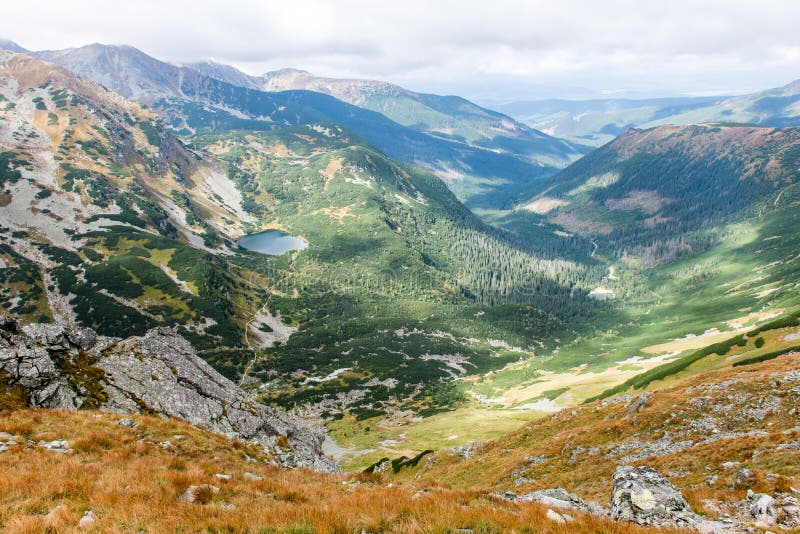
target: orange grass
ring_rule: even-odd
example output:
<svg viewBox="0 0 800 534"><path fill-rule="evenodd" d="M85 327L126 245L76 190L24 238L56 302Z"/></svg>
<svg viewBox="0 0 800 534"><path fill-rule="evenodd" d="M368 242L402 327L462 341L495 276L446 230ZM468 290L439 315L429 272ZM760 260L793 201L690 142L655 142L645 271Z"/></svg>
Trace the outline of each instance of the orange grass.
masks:
<svg viewBox="0 0 800 534"><path fill-rule="evenodd" d="M538 505L509 503L473 489L452 490L431 482L389 485L376 476L327 475L305 470L288 470L265 464L257 447L206 432L181 422L137 415L137 428L119 427L117 415L89 411L74 412L19 410L0 413L0 431L20 436L20 445L0 455L0 529L4 532L74 532L85 511L92 509L98 522L81 532L356 532L449 532L468 527L476 532L633 533L645 531L633 526L576 514L574 523L559 526L545 517L546 509ZM213 484L221 490L208 496L208 504L189 504L177 499L190 485ZM54 453L28 443L56 439L68 439L74 454ZM244 472L256 473L262 480L245 479ZM230 482L213 476L218 473L232 475ZM174 446L161 447L166 440Z"/></svg>

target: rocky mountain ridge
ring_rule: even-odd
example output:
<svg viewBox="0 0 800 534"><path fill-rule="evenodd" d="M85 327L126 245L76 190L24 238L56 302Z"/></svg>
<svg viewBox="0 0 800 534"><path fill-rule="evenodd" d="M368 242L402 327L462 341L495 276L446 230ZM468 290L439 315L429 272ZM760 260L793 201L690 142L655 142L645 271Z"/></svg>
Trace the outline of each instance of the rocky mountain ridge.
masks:
<svg viewBox="0 0 800 534"><path fill-rule="evenodd" d="M133 47L95 44L82 47L51 51L25 51L38 59L57 64L80 76L94 81L123 96L151 106L174 131L186 134L236 129L267 130L286 125L325 123L339 125L356 134L394 159L423 166L437 173L464 200L474 197L475 202L498 204L518 195L539 177L551 174L578 158L585 151L582 147L548 136L499 113L487 110L461 98L419 94L404 90L366 91L379 100L350 97L340 91L328 91L325 84L300 84L292 90L274 91L279 85L246 75L231 67L215 64L176 65L156 59ZM362 87L384 86L379 82L363 82L359 80L337 80L334 85L350 87L345 93L362 94ZM281 89L290 87L282 82Z"/></svg>
<svg viewBox="0 0 800 534"><path fill-rule="evenodd" d="M322 471L336 471L336 465L322 453L323 432L284 411L258 404L232 382L222 376L197 356L187 341L166 328L153 329L143 336L120 339L97 336L92 330L84 328L69 329L57 324L21 324L7 316L0 319L0 377L5 390L18 390L32 407L68 410L95 408L120 414L145 413L177 418L227 436L259 443L281 466L310 468Z"/></svg>

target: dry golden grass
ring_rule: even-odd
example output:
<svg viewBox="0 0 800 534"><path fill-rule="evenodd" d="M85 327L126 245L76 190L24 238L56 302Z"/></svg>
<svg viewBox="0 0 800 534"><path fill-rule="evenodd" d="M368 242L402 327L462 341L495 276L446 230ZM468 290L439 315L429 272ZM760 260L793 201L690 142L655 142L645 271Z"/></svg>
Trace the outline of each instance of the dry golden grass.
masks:
<svg viewBox="0 0 800 534"><path fill-rule="evenodd" d="M256 447L198 429L182 422L137 415L135 429L119 426L120 416L91 411L71 412L23 410L20 394L0 395L0 430L18 437L19 445L0 455L0 529L4 532L75 532L85 511L93 510L98 522L83 531L112 532L452 532L462 527L478 532L632 533L646 531L630 524L576 514L574 523L559 526L546 518L546 507L530 503L510 503L491 495L507 489L520 493L542 488L563 487L587 499L607 503L611 488L611 476L621 457L606 455L615 445L636 440L651 443L669 433L698 442L710 433L694 424L713 414L720 432L763 431L763 435L741 435L630 463L652 466L680 487L696 511L715 517L722 503L744 498L747 488L735 486L736 469L722 469L722 462L737 461L755 473L754 490L773 493L800 486L800 451L776 448L778 444L799 440L796 381L780 379L788 370L800 370L800 356L785 356L756 365L710 371L659 391L633 419L625 403L594 403L540 419L505 437L485 444L470 461L444 450L397 475L364 474L330 475L303 470L287 470L269 465ZM757 418L745 417L743 399L758 401L777 397L783 401ZM180 502L179 497L189 486L219 486L219 492L205 492L198 503ZM34 445L40 440L68 439L73 454L59 454ZM712 390L706 386L734 378L740 380ZM530 457L544 455L547 462L536 466ZM724 417L712 407L732 405ZM214 476L219 473L233 476L229 481ZM576 446L584 449L571 462ZM530 480L517 486L520 476ZM245 477L246 471L262 478Z"/></svg>
<svg viewBox="0 0 800 534"><path fill-rule="evenodd" d="M357 532L451 532L459 528L472 528L475 532L632 533L645 531L632 526L575 514L575 522L563 527L545 518L546 508L537 505L508 503L477 490L451 489L431 481L390 485L379 475L329 475L303 470L287 470L265 464L257 447L197 429L185 423L144 416L134 417L138 424L134 429L118 426L119 416L89 411L75 412L16 410L0 413L0 431L19 436L20 445L0 455L0 531L16 533L75 532L85 511L93 510L98 522L83 531L108 532ZM179 502L179 496L191 485L211 484L220 488L219 493L207 492L202 504ZM67 439L74 454L60 454L32 445L39 440ZM245 471L261 476L261 481L244 477ZM229 481L214 477L218 473L232 475ZM171 448L160 445L170 440Z"/></svg>

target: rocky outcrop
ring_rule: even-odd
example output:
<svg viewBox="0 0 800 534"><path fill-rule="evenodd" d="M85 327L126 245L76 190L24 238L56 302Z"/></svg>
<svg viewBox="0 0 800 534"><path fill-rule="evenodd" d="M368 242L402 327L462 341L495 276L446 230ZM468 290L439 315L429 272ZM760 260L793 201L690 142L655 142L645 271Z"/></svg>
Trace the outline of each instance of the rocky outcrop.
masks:
<svg viewBox="0 0 800 534"><path fill-rule="evenodd" d="M160 328L152 330L143 336L123 340L98 336L90 329L70 329L54 324L33 324L24 326L10 318L0 316L0 387L21 389L32 407L64 409L94 408L122 414L143 412L182 419L215 432L258 443L282 465L289 467L307 467L322 471L336 471L336 465L322 453L323 432L281 410L264 406L252 400L245 392L198 357L189 343L170 329Z"/></svg>
<svg viewBox="0 0 800 534"><path fill-rule="evenodd" d="M621 466L616 469L613 476L613 486L611 500L611 517L616 520L630 521L642 525L661 527L679 527L694 526L697 522L697 517L682 494L667 480L650 467L639 467Z"/></svg>

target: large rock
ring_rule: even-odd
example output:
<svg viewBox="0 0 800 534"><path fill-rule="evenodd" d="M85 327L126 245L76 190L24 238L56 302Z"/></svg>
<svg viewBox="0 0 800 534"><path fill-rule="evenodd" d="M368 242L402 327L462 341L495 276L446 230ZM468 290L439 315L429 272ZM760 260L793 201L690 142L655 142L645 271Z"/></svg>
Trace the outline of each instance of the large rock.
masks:
<svg viewBox="0 0 800 534"><path fill-rule="evenodd" d="M754 493L751 492L748 496L749 505L749 510L753 518L758 522L767 526L773 526L777 521L777 517L778 513L775 499L768 494Z"/></svg>
<svg viewBox="0 0 800 534"><path fill-rule="evenodd" d="M617 468L613 476L613 484L611 500L611 517L616 520L630 521L642 525L662 527L673 526L696 526L698 519L681 493L667 480L650 467L637 467L623 466Z"/></svg>
<svg viewBox="0 0 800 534"><path fill-rule="evenodd" d="M282 410L266 407L254 401L235 384L218 373L197 355L189 343L170 329L160 328L151 330L143 336L124 339L104 338L87 329L70 329L54 324L34 324L23 326L8 317L0 318L0 386L22 388L31 406L71 410L86 407L127 414L144 411L182 419L215 432L261 444L282 465L289 467L303 466L322 471L336 471L336 464L322 453L324 432Z"/></svg>

